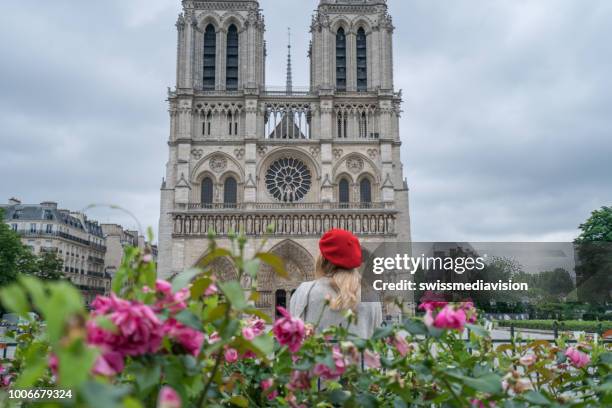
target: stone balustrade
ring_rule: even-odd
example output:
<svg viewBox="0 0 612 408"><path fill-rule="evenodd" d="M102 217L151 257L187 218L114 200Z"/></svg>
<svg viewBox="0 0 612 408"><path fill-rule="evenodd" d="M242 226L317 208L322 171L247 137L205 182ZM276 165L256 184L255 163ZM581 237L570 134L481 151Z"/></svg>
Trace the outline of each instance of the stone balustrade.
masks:
<svg viewBox="0 0 612 408"><path fill-rule="evenodd" d="M202 205L189 204L184 211L176 211L172 213L174 227L173 228L173 237L205 237L212 231L218 236L226 236L231 232L243 230L247 235L254 236L270 235L281 236L319 236L330 229L335 228L346 229L358 235L392 236L396 234L396 222L397 210L388 207L388 203L252 203L250 204L239 204L228 207L222 204Z"/></svg>

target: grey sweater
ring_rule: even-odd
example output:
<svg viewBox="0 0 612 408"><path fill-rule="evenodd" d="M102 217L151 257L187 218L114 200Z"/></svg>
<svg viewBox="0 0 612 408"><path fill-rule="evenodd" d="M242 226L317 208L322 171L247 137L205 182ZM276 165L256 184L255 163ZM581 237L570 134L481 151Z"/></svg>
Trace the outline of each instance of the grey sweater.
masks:
<svg viewBox="0 0 612 408"><path fill-rule="evenodd" d="M302 318L307 323L316 324L326 301L326 296L333 298L337 295L336 291L331 287L328 278L321 278L317 280L302 283L291 297L290 306L290 310L291 315ZM367 339L371 337L375 329L381 325L382 321L382 311L381 304L377 302L367 303L363 302L358 305L357 312L357 322L353 322L349 327L349 332L362 338ZM323 312L318 329L319 332L330 326L342 326L346 327L348 323L347 319L343 317L342 311L337 311L331 310L328 305Z"/></svg>

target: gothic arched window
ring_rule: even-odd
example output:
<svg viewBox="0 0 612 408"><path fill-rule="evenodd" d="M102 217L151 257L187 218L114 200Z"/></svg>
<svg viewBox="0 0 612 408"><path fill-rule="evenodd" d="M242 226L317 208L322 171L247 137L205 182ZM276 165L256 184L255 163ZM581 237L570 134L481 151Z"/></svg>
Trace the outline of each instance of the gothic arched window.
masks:
<svg viewBox="0 0 612 408"><path fill-rule="evenodd" d="M362 28L360 28L357 33L356 41L357 49L356 60L357 58L357 91L367 91L367 40L365 30Z"/></svg>
<svg viewBox="0 0 612 408"><path fill-rule="evenodd" d="M224 183L224 205L227 207L235 207L237 203L237 184L236 179L232 177L228 177Z"/></svg>
<svg viewBox="0 0 612 408"><path fill-rule="evenodd" d="M338 193L339 201L341 207L346 207L350 201L350 197L349 182L346 178L342 178L339 183L339 189Z"/></svg>
<svg viewBox="0 0 612 408"><path fill-rule="evenodd" d="M236 26L233 24L228 28L227 39L227 53L226 76L226 90L238 90L238 72L239 40L238 31Z"/></svg>
<svg viewBox="0 0 612 408"><path fill-rule="evenodd" d="M369 179L365 178L361 180L360 185L360 201L363 205L368 206L372 201L371 183Z"/></svg>
<svg viewBox="0 0 612 408"><path fill-rule="evenodd" d="M201 188L201 203L203 208L208 208L212 207L213 199L213 183L211 178L207 177L202 181Z"/></svg>
<svg viewBox="0 0 612 408"><path fill-rule="evenodd" d="M203 88L206 90L214 90L215 88L216 53L216 32L213 25L209 24L206 28L204 36L203 75Z"/></svg>
<svg viewBox="0 0 612 408"><path fill-rule="evenodd" d="M336 87L338 91L346 91L346 37L344 29L342 27L338 29L336 36Z"/></svg>
<svg viewBox="0 0 612 408"><path fill-rule="evenodd" d="M359 134L360 138L367 138L367 132L368 128L367 123L367 116L365 112L362 112L359 118Z"/></svg>

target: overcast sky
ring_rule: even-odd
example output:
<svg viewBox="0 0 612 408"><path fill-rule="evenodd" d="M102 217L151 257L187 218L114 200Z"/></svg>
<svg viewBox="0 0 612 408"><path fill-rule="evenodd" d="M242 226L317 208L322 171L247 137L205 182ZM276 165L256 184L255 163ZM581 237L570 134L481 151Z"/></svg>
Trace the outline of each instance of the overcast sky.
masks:
<svg viewBox="0 0 612 408"><path fill-rule="evenodd" d="M404 96L401 124L402 158L411 193L412 232L414 241L571 240L591 211L612 201L612 0L388 0L395 25L395 84ZM180 0L33 0L0 2L0 200L15 196L30 204L51 199L74 211L94 203L119 205L135 213L143 226L158 226L159 190L167 158L168 118L165 91L175 80L176 18L180 8ZM317 0L262 0L266 23L268 85L283 85L288 23L293 31L295 85L308 85L308 28ZM116 210L98 209L87 213L103 222L119 222L131 228L136 223Z"/></svg>

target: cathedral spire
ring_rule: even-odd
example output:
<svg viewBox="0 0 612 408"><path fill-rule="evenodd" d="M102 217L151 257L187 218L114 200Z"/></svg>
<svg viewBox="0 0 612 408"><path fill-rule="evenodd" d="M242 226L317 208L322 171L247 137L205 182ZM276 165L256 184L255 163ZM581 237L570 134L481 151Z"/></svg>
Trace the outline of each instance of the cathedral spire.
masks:
<svg viewBox="0 0 612 408"><path fill-rule="evenodd" d="M292 72L291 51L291 31L289 27L288 30L288 46L287 67L286 86L286 90L287 94L292 94Z"/></svg>

